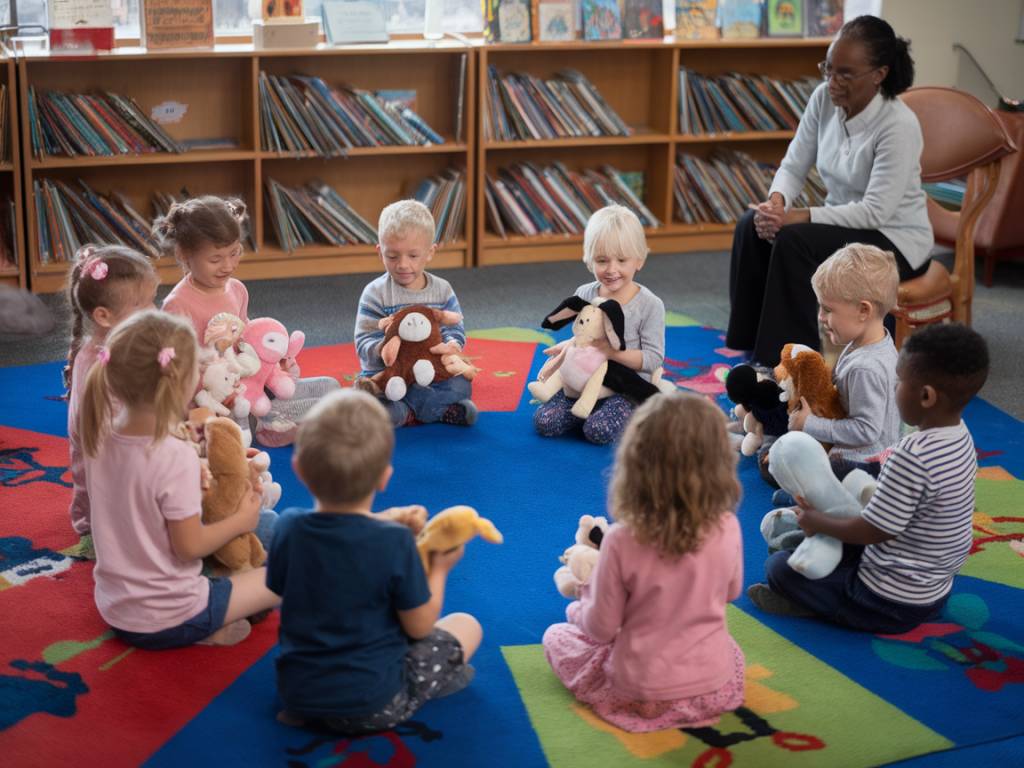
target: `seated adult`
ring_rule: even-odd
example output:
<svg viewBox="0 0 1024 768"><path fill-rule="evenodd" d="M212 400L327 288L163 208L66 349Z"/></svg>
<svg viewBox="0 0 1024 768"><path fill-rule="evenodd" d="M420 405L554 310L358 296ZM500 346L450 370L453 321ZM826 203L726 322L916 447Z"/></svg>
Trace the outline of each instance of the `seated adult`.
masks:
<svg viewBox="0 0 1024 768"><path fill-rule="evenodd" d="M730 315L726 343L732 349L751 350L754 362L774 367L785 344L793 341L819 349L818 307L810 276L824 260L844 245L856 242L874 245L895 255L901 281L925 273L933 241L921 179L922 130L914 113L896 97L913 84L914 68L908 41L896 35L888 22L873 16L860 16L844 24L819 68L825 81L814 91L770 189L768 200L753 206L739 221L735 229L730 270ZM808 173L815 163L828 193L823 207L797 208L792 204L801 193Z"/></svg>

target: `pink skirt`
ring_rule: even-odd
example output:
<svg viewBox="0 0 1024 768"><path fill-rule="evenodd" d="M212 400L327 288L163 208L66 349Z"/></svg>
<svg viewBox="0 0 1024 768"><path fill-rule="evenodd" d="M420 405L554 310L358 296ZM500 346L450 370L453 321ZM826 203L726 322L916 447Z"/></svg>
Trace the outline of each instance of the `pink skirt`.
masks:
<svg viewBox="0 0 1024 768"><path fill-rule="evenodd" d="M595 642L574 624L560 623L547 628L542 641L548 662L556 675L577 700L587 705L602 719L628 732L647 732L686 727L701 727L715 724L722 714L740 707L744 700L744 659L741 649L732 641L735 663L733 676L718 690L687 698L657 701L636 700L622 695L613 688L610 677L613 643L603 644Z"/></svg>

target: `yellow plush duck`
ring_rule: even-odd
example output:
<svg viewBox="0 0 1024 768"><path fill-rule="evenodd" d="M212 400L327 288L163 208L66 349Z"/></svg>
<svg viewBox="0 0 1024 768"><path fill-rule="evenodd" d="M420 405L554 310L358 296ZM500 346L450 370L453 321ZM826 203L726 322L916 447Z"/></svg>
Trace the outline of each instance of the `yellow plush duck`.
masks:
<svg viewBox="0 0 1024 768"><path fill-rule="evenodd" d="M417 537L417 548L420 554L425 572L429 572L430 553L436 551L443 552L456 548L478 535L486 541L497 544L503 543L503 536L489 519L480 517L474 508L466 506L453 506L442 511L430 519Z"/></svg>

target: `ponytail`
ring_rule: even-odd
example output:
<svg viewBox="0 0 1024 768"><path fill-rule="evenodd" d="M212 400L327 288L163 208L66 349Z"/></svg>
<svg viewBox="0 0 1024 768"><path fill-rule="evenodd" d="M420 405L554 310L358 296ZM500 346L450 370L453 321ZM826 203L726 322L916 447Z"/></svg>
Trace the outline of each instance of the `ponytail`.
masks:
<svg viewBox="0 0 1024 768"><path fill-rule="evenodd" d="M840 31L839 38L861 41L867 49L871 64L875 67L888 67L888 72L880 87L885 98L892 99L904 92L913 85L915 73L914 61L910 54L910 41L897 35L891 26L884 20L874 16L861 15L845 23Z"/></svg>
<svg viewBox="0 0 1024 768"><path fill-rule="evenodd" d="M109 430L112 411L106 365L101 362L92 367L88 374L84 395L79 410L79 430L85 454L91 457L96 455Z"/></svg>

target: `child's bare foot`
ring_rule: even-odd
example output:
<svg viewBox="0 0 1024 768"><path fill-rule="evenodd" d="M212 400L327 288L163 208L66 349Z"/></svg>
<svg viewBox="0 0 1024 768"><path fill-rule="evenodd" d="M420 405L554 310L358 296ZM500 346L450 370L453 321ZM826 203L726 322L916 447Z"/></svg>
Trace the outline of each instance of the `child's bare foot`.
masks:
<svg viewBox="0 0 1024 768"><path fill-rule="evenodd" d="M251 624L245 619L240 619L224 626L203 640L198 644L225 646L232 646L241 642L251 633Z"/></svg>
<svg viewBox="0 0 1024 768"><path fill-rule="evenodd" d="M306 720L286 710L282 710L277 713L276 718L279 723L287 726L300 728L306 726Z"/></svg>

